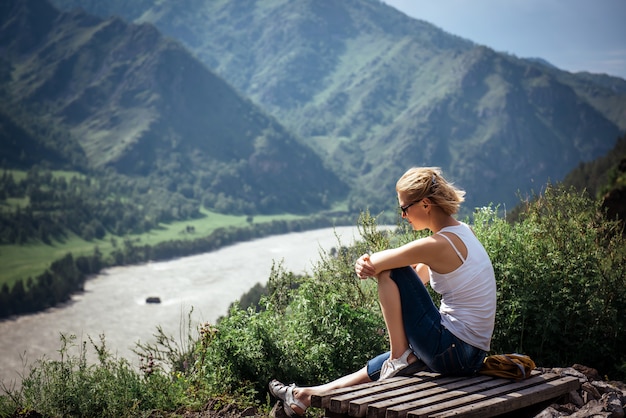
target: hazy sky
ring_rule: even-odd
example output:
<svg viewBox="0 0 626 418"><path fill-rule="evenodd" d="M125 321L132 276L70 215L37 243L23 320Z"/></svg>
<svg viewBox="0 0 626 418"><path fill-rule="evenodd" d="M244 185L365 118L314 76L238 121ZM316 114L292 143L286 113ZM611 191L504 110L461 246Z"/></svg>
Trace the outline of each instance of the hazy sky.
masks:
<svg viewBox="0 0 626 418"><path fill-rule="evenodd" d="M626 79L626 0L382 0L410 16L427 21L448 32L492 48L497 51L507 52L523 58L539 57L566 71L585 71L615 75Z"/></svg>

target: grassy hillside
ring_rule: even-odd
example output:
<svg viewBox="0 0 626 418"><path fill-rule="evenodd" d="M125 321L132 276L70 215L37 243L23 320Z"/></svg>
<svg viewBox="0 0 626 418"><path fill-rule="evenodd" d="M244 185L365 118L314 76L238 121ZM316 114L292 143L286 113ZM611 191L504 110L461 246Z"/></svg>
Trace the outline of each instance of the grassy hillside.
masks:
<svg viewBox="0 0 626 418"><path fill-rule="evenodd" d="M333 202L344 199L347 188L319 157L271 117L265 114L202 64L178 42L164 37L151 24L131 25L116 17L101 19L81 11L61 13L44 0L13 1L3 2L0 23L0 42L4 51L3 62L9 70L0 84L0 93L5 114L4 135L11 140L1 142L6 167L25 167L20 155L31 155L29 162L36 158L37 147L57 151L43 159L54 166L70 163L85 170L114 170L125 175L148 177L165 188L202 202L209 208L240 213L307 212L329 208ZM43 128L32 133L31 121Z"/></svg>
<svg viewBox="0 0 626 418"><path fill-rule="evenodd" d="M606 155L586 163L582 163L568 174L563 181L565 185L573 187L580 191L584 191L592 197L601 201L603 207L607 212L607 216L612 219L616 218L626 222L626 136L622 136L617 142L614 148Z"/></svg>
<svg viewBox="0 0 626 418"><path fill-rule="evenodd" d="M550 180L559 180L580 163L607 153L626 125L623 80L584 74L570 74L537 62L499 53L444 32L426 22L407 17L381 2L370 0L253 1L242 7L236 2L188 0L184 2L164 1L157 5L140 1L129 6L119 0L101 4L93 0L54 0L61 7L81 6L94 13L119 15L131 21L154 23L160 30L184 43L197 57L293 131L305 139L352 188L349 197L350 210L392 208L394 180L412 165L438 165L468 192L468 208L494 202L514 206L518 198Z"/></svg>
<svg viewBox="0 0 626 418"><path fill-rule="evenodd" d="M238 214L234 212L227 215L201 208L199 201L166 188L158 179L129 177L111 172L84 173L67 171L53 171L36 164L28 170L4 170L0 175L0 290L0 318L39 311L67 301L72 294L82 289L87 278L110 266L143 263L153 260L162 260L211 251L226 245L269 235L347 223L349 218L331 212L299 214L292 212L268 215Z"/></svg>
<svg viewBox="0 0 626 418"><path fill-rule="evenodd" d="M207 211L202 218L161 224L158 229L149 232L138 234L131 234L123 238L113 236L87 241L71 233L63 242L56 242L52 245L47 245L41 242L32 243L23 245L0 245L0 287L5 283L12 287L15 281L40 275L49 267L51 262L71 253L75 256L86 256L91 255L96 247L107 257L119 246L123 246L126 240L138 245L153 245L163 242L178 240L192 240L199 237L208 236L214 231L220 228L237 227L244 227L250 225L245 216L225 215ZM290 220L302 218L295 215L286 214L258 216L254 218L254 223L263 223L275 220Z"/></svg>
<svg viewBox="0 0 626 418"><path fill-rule="evenodd" d="M307 228L325 226L348 221L330 213L300 215L289 213L262 215L223 214L202 208L192 200L170 193L150 184L119 175L94 177L77 172L32 169L28 171L18 170L5 170L0 177L0 289L7 285L6 294L18 280L27 287L26 282L41 275L55 262L69 254L74 258L91 257L96 252L103 265L125 264L190 254L209 247L201 240L223 241L223 245L237 241L238 229L256 230L256 233L241 233L241 240L276 233L286 233L292 228ZM227 231L222 238L212 236L218 231ZM135 259L133 248L137 248L141 255Z"/></svg>

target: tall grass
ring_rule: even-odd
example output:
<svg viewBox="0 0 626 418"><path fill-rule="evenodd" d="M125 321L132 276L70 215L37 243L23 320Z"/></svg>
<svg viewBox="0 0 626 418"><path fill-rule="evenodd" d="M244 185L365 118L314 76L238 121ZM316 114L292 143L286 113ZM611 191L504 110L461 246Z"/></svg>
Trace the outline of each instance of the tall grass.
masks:
<svg viewBox="0 0 626 418"><path fill-rule="evenodd" d="M47 417L116 417L147 416L153 410L174 410L184 399L185 387L165 373L139 374L126 359L113 357L106 347L104 337L97 342L90 339L89 343L97 355L97 360L94 365L87 361L88 345L86 341L78 342L73 335L61 335L61 346L58 359L40 358L23 378L20 389L3 388L7 394L0 399L0 416L9 416L35 411Z"/></svg>

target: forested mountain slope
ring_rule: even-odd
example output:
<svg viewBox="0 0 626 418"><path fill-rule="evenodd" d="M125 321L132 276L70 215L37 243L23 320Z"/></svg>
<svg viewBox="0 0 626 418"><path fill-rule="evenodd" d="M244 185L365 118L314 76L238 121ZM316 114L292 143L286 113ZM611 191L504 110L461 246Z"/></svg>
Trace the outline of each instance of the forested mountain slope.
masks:
<svg viewBox="0 0 626 418"><path fill-rule="evenodd" d="M125 175L148 177L169 190L223 209L241 213L306 212L328 208L332 201L344 198L347 188L313 151L201 63L176 40L164 38L152 24L129 24L117 17L103 19L79 10L61 13L45 0L6 0L0 6L1 83L0 145L5 167L24 167L46 154L52 163L84 169L112 168Z"/></svg>
<svg viewBox="0 0 626 418"><path fill-rule="evenodd" d="M548 180L559 180L578 164L606 153L626 126L626 101L624 80L584 74L571 74L546 66L535 60L526 60L497 52L445 32L428 23L408 17L376 0L220 1L190 0L139 1L53 0L64 8L79 6L99 15L119 15L131 21L152 22L164 33L180 40L200 59L238 89L275 116L280 122L307 140L352 187L351 198L352 210L368 206L380 208L393 201L393 182L410 165L438 165L468 191L468 207L494 202L515 205L518 193L540 188Z"/></svg>
<svg viewBox="0 0 626 418"><path fill-rule="evenodd" d="M606 155L585 163L582 163L568 174L562 182L567 186L572 186L579 190L585 190L593 198L600 199L610 219L618 218L626 222L626 134L617 141L614 148Z"/></svg>

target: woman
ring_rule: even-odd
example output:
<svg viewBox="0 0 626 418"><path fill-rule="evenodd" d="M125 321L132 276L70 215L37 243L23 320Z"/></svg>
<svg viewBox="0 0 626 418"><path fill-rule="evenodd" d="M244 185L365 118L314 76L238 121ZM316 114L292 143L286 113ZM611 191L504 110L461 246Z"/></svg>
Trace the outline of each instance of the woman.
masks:
<svg viewBox="0 0 626 418"><path fill-rule="evenodd" d="M489 349L494 326L496 302L496 287L493 267L486 251L468 226L453 217L458 211L466 193L445 180L439 168L411 168L397 181L396 189L402 217L410 223L414 230L430 230L432 235L411 242L400 247L362 256L355 262L355 272L361 279L377 277L379 300L390 340L390 351L370 360L363 369L323 385L311 387L286 386L274 379L270 384L270 392L282 401L287 415L302 415L310 404L312 395L347 386L414 373L419 370L428 369L442 374L471 375L479 370ZM442 298L439 310L434 304L425 286L428 282Z"/></svg>

